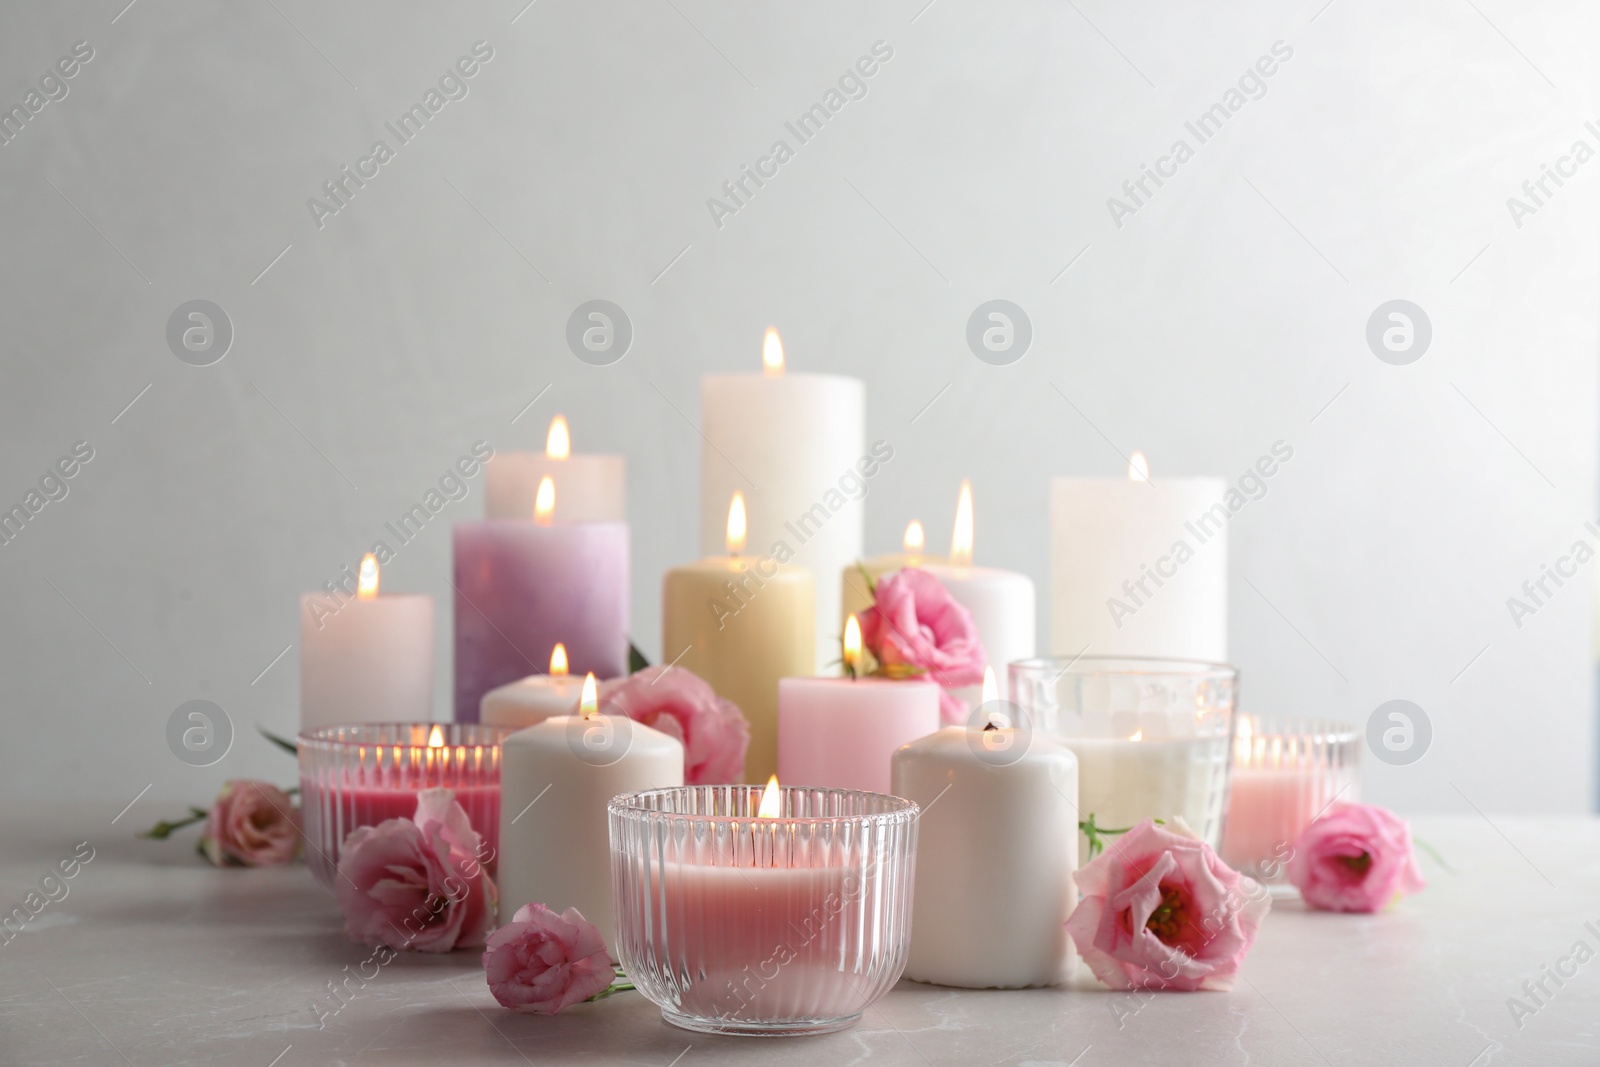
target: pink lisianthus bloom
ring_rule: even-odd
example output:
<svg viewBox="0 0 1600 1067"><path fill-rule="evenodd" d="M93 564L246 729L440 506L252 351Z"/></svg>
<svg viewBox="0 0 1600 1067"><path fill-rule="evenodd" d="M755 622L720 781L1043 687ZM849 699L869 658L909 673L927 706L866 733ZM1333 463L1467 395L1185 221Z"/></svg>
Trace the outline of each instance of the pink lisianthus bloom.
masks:
<svg viewBox="0 0 1600 1067"><path fill-rule="evenodd" d="M261 781L243 779L226 782L208 814L198 849L216 866L263 866L290 863L297 854L302 833L300 813L289 796L274 785Z"/></svg>
<svg viewBox="0 0 1600 1067"><path fill-rule="evenodd" d="M489 937L483 959L489 989L501 1005L517 1012L550 1015L597 995L611 986L615 976L605 945L597 929L575 907L558 914L539 902L520 907L509 924L499 928Z"/></svg>
<svg viewBox="0 0 1600 1067"><path fill-rule="evenodd" d="M1356 803L1338 803L1310 824L1295 842L1286 870L1289 881L1296 886L1309 906L1326 910L1349 912L1375 912L1403 895L1414 893L1426 887L1414 854L1409 824L1384 808Z"/></svg>
<svg viewBox="0 0 1600 1067"><path fill-rule="evenodd" d="M419 793L417 811L412 819L392 819L350 832L341 851L335 892L344 915L347 934L353 941L435 953L483 944L494 922L497 900L495 885L483 868L490 850L472 827L466 813L449 789L427 789Z"/></svg>
<svg viewBox="0 0 1600 1067"><path fill-rule="evenodd" d="M622 715L678 739L685 747L684 781L688 785L734 783L742 780L750 727L739 707L718 695L709 683L682 667L657 666L644 669L632 675L603 682L598 693L599 708L605 713Z"/></svg>
<svg viewBox="0 0 1600 1067"><path fill-rule="evenodd" d="M863 644L891 675L901 671L921 672L941 686L941 710L945 723L961 723L971 710L948 689L981 684L987 657L970 612L952 596L931 572L909 567L878 580L875 585L875 604L859 616Z"/></svg>
<svg viewBox="0 0 1600 1067"><path fill-rule="evenodd" d="M1197 839L1179 819L1162 829L1148 818L1109 845L1105 852L1073 875L1084 897L1067 921L1067 929L1083 958L1102 982L1116 989L1229 990L1271 904L1264 888L1225 865L1207 843Z"/></svg>

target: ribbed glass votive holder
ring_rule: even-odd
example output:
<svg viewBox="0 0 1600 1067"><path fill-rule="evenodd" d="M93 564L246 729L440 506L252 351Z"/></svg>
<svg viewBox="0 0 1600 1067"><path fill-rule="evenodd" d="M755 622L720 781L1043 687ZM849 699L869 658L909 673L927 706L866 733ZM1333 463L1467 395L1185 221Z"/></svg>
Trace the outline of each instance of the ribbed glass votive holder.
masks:
<svg viewBox="0 0 1600 1067"><path fill-rule="evenodd" d="M1227 864L1267 884L1283 882L1292 844L1307 826L1334 802L1359 800L1359 760L1363 737L1353 725L1308 718L1239 715L1236 725L1229 798L1220 854Z"/></svg>
<svg viewBox="0 0 1600 1067"><path fill-rule="evenodd" d="M492 872L497 854L500 810L500 742L509 728L461 723L335 725L299 733L298 756L307 862L318 879L330 888L334 885L341 848L350 831L394 818L410 818L415 814L418 793L425 788L450 787L491 852L483 862Z"/></svg>
<svg viewBox="0 0 1600 1067"><path fill-rule="evenodd" d="M849 1027L900 978L908 954L918 806L903 798L857 791L785 787L777 792L776 817L760 817L763 787L710 784L625 794L610 801L609 817L618 960L635 985L674 1025L702 1032L754 1035L825 1033Z"/></svg>

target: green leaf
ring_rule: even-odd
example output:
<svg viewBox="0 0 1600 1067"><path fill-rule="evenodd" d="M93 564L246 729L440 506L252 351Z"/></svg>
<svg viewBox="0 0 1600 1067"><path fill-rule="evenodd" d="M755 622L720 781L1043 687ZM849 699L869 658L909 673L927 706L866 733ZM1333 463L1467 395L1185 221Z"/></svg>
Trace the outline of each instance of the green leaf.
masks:
<svg viewBox="0 0 1600 1067"><path fill-rule="evenodd" d="M292 755L298 755L298 748L296 743L279 736L258 725L256 730L267 740Z"/></svg>
<svg viewBox="0 0 1600 1067"><path fill-rule="evenodd" d="M866 584L866 589L869 596L875 603L876 597L876 581L866 567L863 561L857 560L856 565L860 572Z"/></svg>
<svg viewBox="0 0 1600 1067"><path fill-rule="evenodd" d="M649 661L630 639L629 646L629 673L636 673L651 666Z"/></svg>

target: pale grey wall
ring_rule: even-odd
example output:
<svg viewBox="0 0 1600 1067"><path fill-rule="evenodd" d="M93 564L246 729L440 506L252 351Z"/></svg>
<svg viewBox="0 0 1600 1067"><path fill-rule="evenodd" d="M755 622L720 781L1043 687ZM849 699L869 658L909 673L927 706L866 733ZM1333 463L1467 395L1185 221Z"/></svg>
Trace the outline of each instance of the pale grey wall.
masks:
<svg viewBox="0 0 1600 1067"><path fill-rule="evenodd" d="M857 374L869 383L869 432L897 449L868 500L868 548L888 548L913 514L944 544L960 475L977 485L980 560L1046 577L1046 483L1052 473L1115 474L1135 446L1163 473L1237 476L1281 438L1296 454L1233 525L1231 642L1251 708L1366 718L1382 700L1407 697L1429 712L1433 750L1407 769L1367 762L1367 796L1408 809L1580 810L1593 795L1591 565L1518 630L1504 602L1583 532L1596 486L1596 161L1517 226L1505 200L1580 137L1594 145L1596 12L1582 3L999 3L586 3L350 4L98 0L0 10L0 103L9 108L79 39L96 55L0 154L0 500L10 506L79 439L95 457L0 555L1 790L21 795L95 794L114 811L153 783L124 824L149 823L165 801L206 798L224 776L293 774L250 727L294 728L297 654L258 674L296 637L296 598L350 562L479 438L501 448L537 446L552 412L570 415L580 448L629 453L638 639L656 654L659 572L696 554L696 379L707 369L753 368L762 327L781 325L794 366ZM881 39L894 58L745 208L716 227L706 200ZM480 39L495 56L346 208L317 228L306 202ZM1148 205L1116 227L1106 202L1280 39L1294 55ZM196 697L222 704L240 732L231 754L209 770L179 764L162 733L174 707ZM627 358L605 369L579 363L562 341L568 313L596 296L624 306L637 334ZM386 571L388 587L433 592L448 623L449 518L478 514L481 482ZM163 338L169 313L195 297L219 303L237 330L229 355L204 369L180 363ZM980 364L963 341L969 312L996 296L1027 309L1033 349L1008 368ZM1410 367L1380 363L1363 339L1368 315L1394 297L1418 302L1433 322L1432 348ZM448 683L448 625L439 633L441 708Z"/></svg>

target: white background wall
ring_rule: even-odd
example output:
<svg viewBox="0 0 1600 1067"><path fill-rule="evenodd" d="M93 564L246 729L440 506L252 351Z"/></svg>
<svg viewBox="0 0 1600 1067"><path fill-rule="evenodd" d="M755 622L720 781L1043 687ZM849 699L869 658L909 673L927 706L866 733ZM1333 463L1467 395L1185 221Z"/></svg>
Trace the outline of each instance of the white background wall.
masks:
<svg viewBox="0 0 1600 1067"><path fill-rule="evenodd" d="M660 571L696 554L698 375L755 366L762 327L781 326L794 368L850 373L868 381L868 432L897 450L867 499L869 551L889 549L914 515L944 544L961 475L976 483L979 560L1046 578L1046 482L1052 474L1116 475L1137 446L1161 474L1239 475L1280 438L1295 456L1232 524L1231 643L1250 709L1365 719L1385 699L1413 699L1433 720L1433 749L1410 768L1366 763L1366 797L1408 810L1584 810L1594 794L1590 568L1517 629L1504 601L1570 544L1596 509L1596 160L1518 228L1505 202L1597 119L1593 47L1600 16L1577 2L1042 3L667 3L254 4L100 0L0 10L0 102L9 107L80 39L96 56L0 155L0 500L9 506L80 439L96 457L0 556L0 792L42 798L86 793L115 810L153 783L125 824L143 824L241 774L292 780L292 765L252 731L295 728L298 669L296 639L296 598L352 562L473 443L537 448L553 412L570 416L579 448L629 454L636 638L657 655ZM480 39L495 58L346 208L318 229L305 204ZM881 39L894 58L742 211L717 228L705 202ZM1105 203L1280 39L1294 57L1138 214L1114 226ZM428 591L440 599L439 708L448 708L449 520L481 513L481 480L385 571L386 588ZM166 748L167 716L193 697L219 702L239 732L230 755L208 770L185 767ZM599 296L625 307L637 336L625 360L604 369L579 363L562 341L572 308ZM168 314L194 297L223 306L237 333L226 359L201 369L176 360L163 339ZM1033 348L1012 367L980 364L963 340L968 314L996 296L1021 304L1034 326ZM1368 315L1394 297L1418 302L1433 322L1432 348L1410 367L1380 363L1363 339Z"/></svg>

